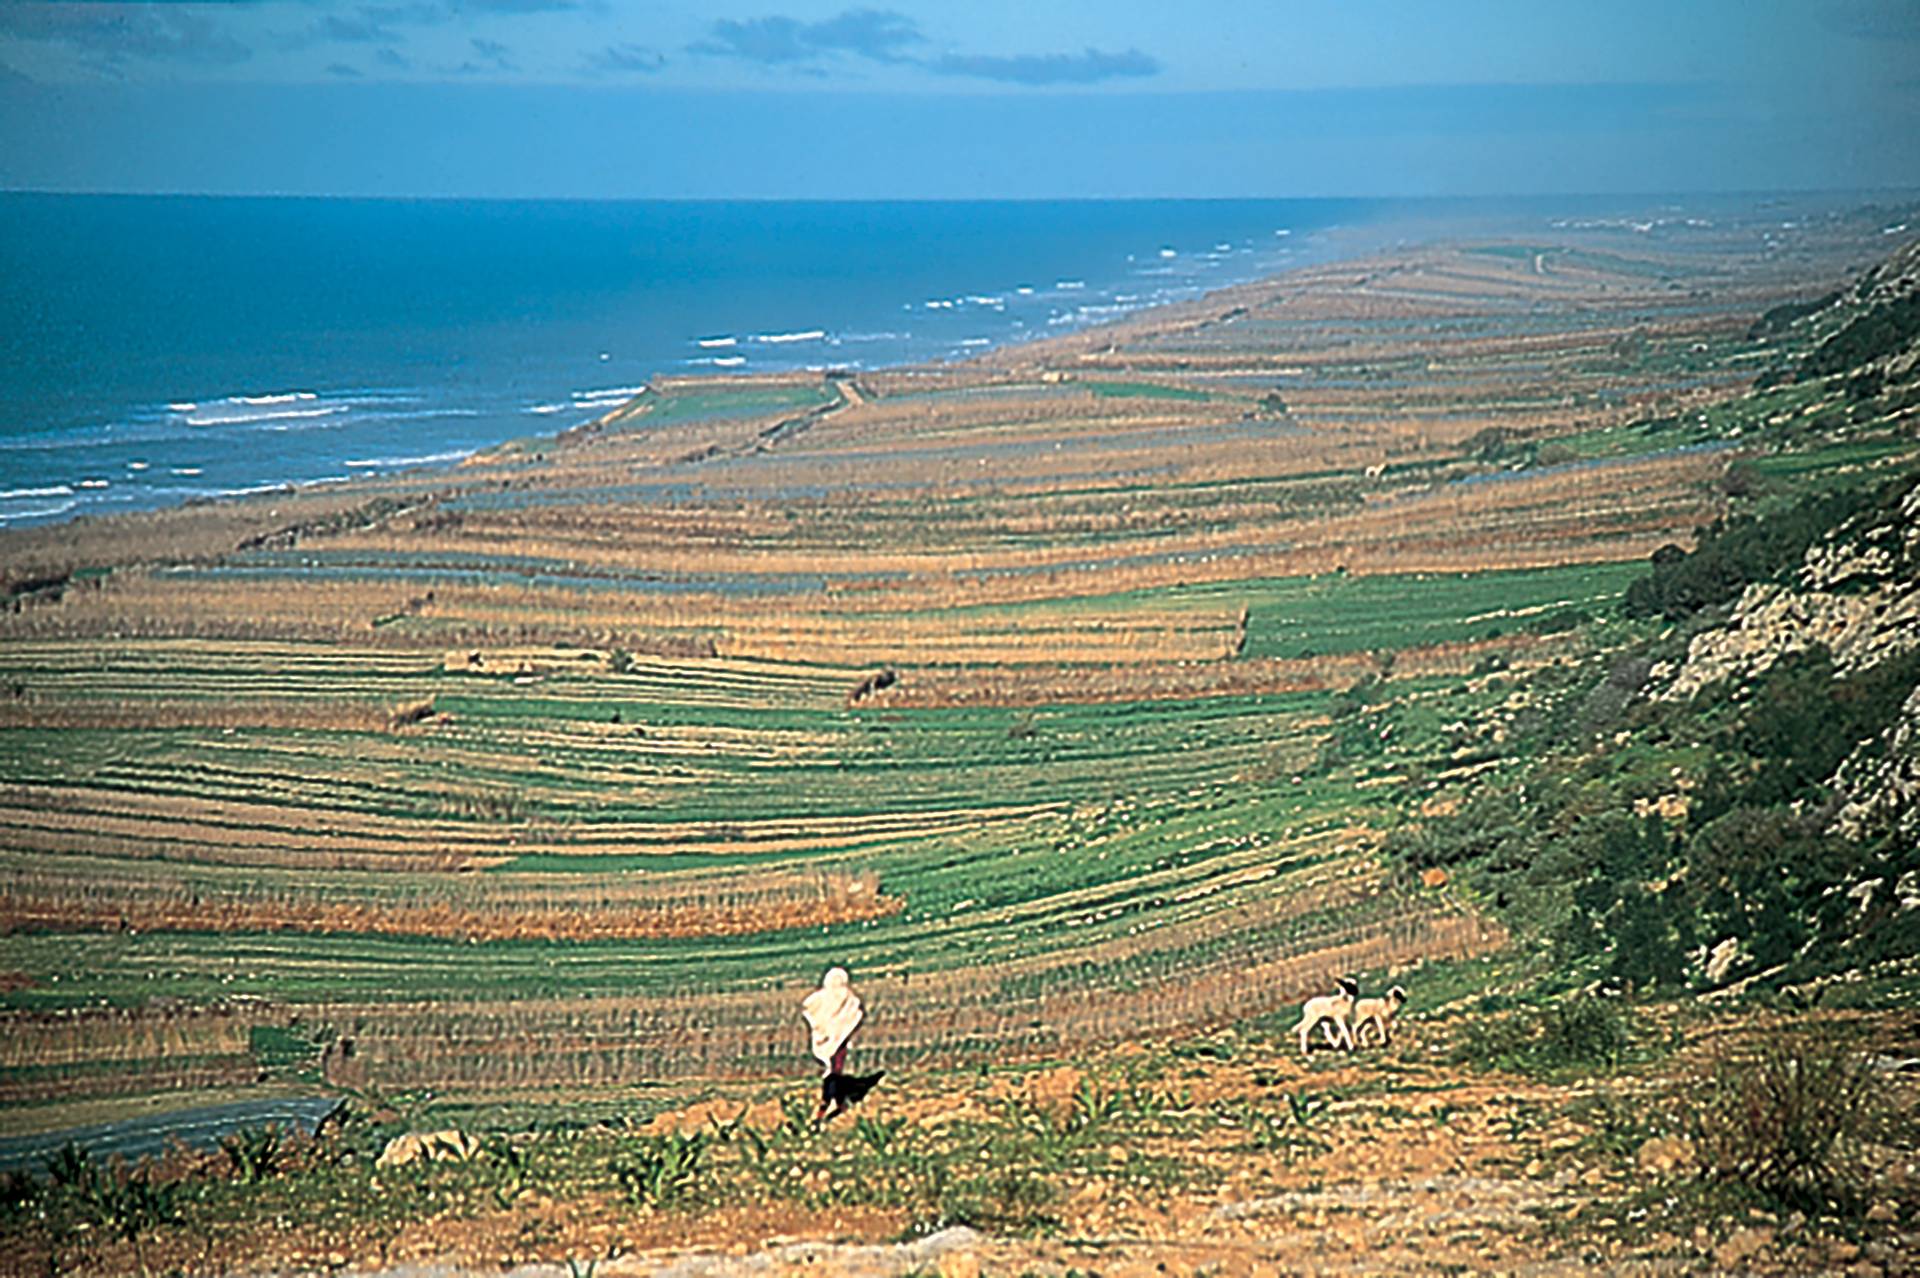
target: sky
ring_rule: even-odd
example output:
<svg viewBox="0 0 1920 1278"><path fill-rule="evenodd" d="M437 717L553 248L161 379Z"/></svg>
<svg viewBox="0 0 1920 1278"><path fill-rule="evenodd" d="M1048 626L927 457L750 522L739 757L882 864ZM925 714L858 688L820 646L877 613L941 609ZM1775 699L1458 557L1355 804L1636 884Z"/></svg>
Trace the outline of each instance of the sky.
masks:
<svg viewBox="0 0 1920 1278"><path fill-rule="evenodd" d="M1399 196L1920 188L1920 0L1103 0L877 0L718 0L703 4L607 0L0 0L0 189L436 197L729 198L1031 198Z"/></svg>

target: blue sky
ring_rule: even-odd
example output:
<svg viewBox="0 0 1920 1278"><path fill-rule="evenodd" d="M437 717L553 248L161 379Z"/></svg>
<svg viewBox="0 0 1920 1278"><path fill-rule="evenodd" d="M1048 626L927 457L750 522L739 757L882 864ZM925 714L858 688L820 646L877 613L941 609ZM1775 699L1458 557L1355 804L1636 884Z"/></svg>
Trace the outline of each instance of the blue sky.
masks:
<svg viewBox="0 0 1920 1278"><path fill-rule="evenodd" d="M1264 3L1011 0L662 4L599 0L171 0L0 0L0 188L440 196L724 197L995 197L1444 195L1903 187L1920 186L1920 0L1662 0L1442 3L1437 0L1268 0Z"/></svg>

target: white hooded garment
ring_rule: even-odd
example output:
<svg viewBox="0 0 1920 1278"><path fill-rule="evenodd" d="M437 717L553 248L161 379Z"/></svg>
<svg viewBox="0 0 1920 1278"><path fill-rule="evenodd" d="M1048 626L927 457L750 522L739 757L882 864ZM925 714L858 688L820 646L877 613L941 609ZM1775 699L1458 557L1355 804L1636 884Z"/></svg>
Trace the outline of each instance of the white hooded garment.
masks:
<svg viewBox="0 0 1920 1278"><path fill-rule="evenodd" d="M820 988L807 996L802 1005L802 1013L811 1030L811 1049L814 1056L830 1069L833 1058L861 1022L864 1011L860 999L851 991L848 973L843 968L835 967L827 970Z"/></svg>

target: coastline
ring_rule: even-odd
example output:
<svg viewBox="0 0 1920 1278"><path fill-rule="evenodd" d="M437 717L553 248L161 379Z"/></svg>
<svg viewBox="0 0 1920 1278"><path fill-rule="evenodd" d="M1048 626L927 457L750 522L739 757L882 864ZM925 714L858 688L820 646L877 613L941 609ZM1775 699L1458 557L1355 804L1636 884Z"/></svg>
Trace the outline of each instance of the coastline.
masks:
<svg viewBox="0 0 1920 1278"><path fill-rule="evenodd" d="M1252 228L1300 224L1300 243L1352 201L1096 202L1086 214L1099 234L1080 247L1068 234L1081 210L1012 204L768 206L622 204L609 210L534 203L423 210L360 204L123 200L76 197L77 230L65 230L60 202L38 212L0 201L0 226L70 237L160 229L130 296L66 300L0 377L11 411L0 440L0 526L10 527L386 473L589 421L653 378L702 371L755 373L833 364L867 369L959 359L1052 327L1077 328L1201 286L1210 278L1255 279L1289 256L1291 242ZM163 343L142 315L213 290L227 268L213 262L208 279L186 278L164 258L167 226L209 227L237 220L302 244L304 255L362 254L355 277L396 276L392 286L344 285L296 261L266 277L261 336L234 331L225 307L205 298ZM77 261L43 279L25 264L0 298L30 309L86 266ZM455 242L427 264L382 259L382 252L431 231ZM524 251L530 260L497 286L463 282ZM923 231L938 245L967 234L964 253L913 250ZM663 240L636 264L625 236ZM1003 223L1013 239L1001 249L991 231ZM349 227L367 233L335 244Z"/></svg>
<svg viewBox="0 0 1920 1278"><path fill-rule="evenodd" d="M1285 243L1286 262L1270 247L1220 241L1204 252L1167 260L1189 275L1160 276L1160 264L1116 260L1088 292L1074 293L1063 278L1053 299L1015 299L1005 279L985 294L888 303L916 313L892 323L903 332L859 333L807 324L835 311L820 298L800 301L768 327L743 314L697 329L689 319L678 357L662 346L638 368L630 352L571 374L572 391L530 387L487 409L467 384L380 391L376 367L343 365L336 383L290 373L220 377L214 385L252 382L253 391L209 390L203 377L170 382L172 397L75 433L69 462L65 431L36 430L0 439L0 461L45 456L45 463L14 460L4 476L0 500L0 531L121 511L288 492L393 475L425 463L451 468L478 452L579 427L632 406L622 393L639 384L707 372L726 377L842 367L869 373L901 367L949 367L1010 359L1004 352L1041 347L1063 335L1154 322L1151 317L1214 293L1386 249L1464 236L1522 235L1551 230L1557 214L1592 202L1573 200L1373 202L1362 221L1313 224L1315 201L1298 202L1311 214ZM888 344L861 345L867 337L907 338L934 321L959 325L936 358L870 358ZM889 326L874 294L856 325L870 330ZM1673 200L1650 201L1640 225L1652 230ZM981 336L959 337L972 323L942 317L977 314ZM1589 218L1592 223L1633 224L1635 214ZM743 367L713 367L719 359L751 361ZM1700 207L1714 207L1714 197L1688 197ZM136 445L148 437L160 440L148 451ZM251 460L284 457L270 466Z"/></svg>
<svg viewBox="0 0 1920 1278"><path fill-rule="evenodd" d="M521 436L483 447L444 466L352 475L301 486L271 486L261 493L0 530L0 564L10 591L23 597L86 572L145 562L211 564L246 548L299 537L299 531L349 527L478 488L544 486L541 468L549 459L588 440L655 431L664 419L647 413L651 391L566 430ZM962 361L860 370L860 379L903 386L1031 377L1056 356L1096 371L1104 362L1119 371L1174 376L1202 371L1188 359L1167 359L1138 348L1103 362L1102 351L1186 322L1204 325L1245 298L1322 295L1389 279L1411 262L1485 224L1444 226L1422 219L1411 223L1379 223L1323 233L1337 239L1320 261L1076 330L994 348ZM1550 227L1540 242L1589 245L1593 252L1655 252L1683 265L1692 255L1718 253L1737 241L1750 259L1745 269L1759 287L1751 307L1764 310L1767 288L1790 293L1823 270L1838 273L1848 252L1833 247L1833 221L1807 218L1802 249L1767 227L1797 225L1766 205L1744 225L1696 227L1673 215L1664 223L1616 219L1592 226ZM769 442L751 431L704 432L684 422L662 433L661 447L639 446L637 465L660 469L737 449L764 451ZM825 387L826 376L810 368L773 373L682 375L654 379L652 386L766 388ZM1869 217L1855 239L1865 247L1879 239ZM1272 370L1283 379L1289 374L1283 362Z"/></svg>

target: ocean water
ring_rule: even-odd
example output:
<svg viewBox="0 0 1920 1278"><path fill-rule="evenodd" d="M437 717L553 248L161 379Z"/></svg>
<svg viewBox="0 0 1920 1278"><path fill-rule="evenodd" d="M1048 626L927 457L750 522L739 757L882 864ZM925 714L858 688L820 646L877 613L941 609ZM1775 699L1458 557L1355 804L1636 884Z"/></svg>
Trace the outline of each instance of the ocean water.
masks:
<svg viewBox="0 0 1920 1278"><path fill-rule="evenodd" d="M1328 229L1364 223L1384 206L1363 200L902 203L394 201L0 194L0 526L17 526L406 467L443 464L506 439L554 432L607 411L656 374L952 360L1274 272L1324 254Z"/></svg>

